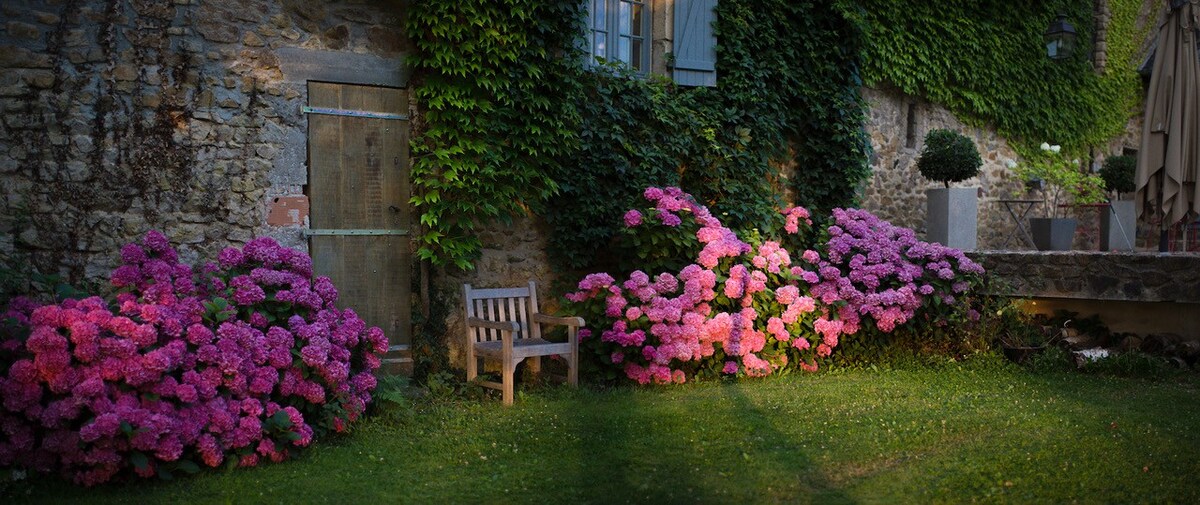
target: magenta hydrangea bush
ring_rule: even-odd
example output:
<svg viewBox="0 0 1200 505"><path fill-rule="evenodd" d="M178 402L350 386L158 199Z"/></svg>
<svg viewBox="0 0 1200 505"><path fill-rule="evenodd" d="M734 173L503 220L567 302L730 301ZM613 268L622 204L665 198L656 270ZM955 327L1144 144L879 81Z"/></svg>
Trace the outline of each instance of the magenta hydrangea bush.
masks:
<svg viewBox="0 0 1200 505"><path fill-rule="evenodd" d="M835 210L823 251L805 250L795 254L776 240L744 241L680 188L649 188L644 192L648 208L631 210L623 216L627 234L640 248L663 244L676 250L698 250L692 261L679 270L653 273L637 270L620 280L607 273L588 274L567 297L592 326L580 333L581 345L597 356L602 364L612 366L637 383L681 383L697 375L765 376L792 367L815 372L821 360L831 355L841 340L863 330L889 332L911 320L919 310L970 311L966 304L956 303L955 294L969 290L984 270L957 250L916 240L911 230L895 227L862 210ZM807 233L812 223L807 209L795 207L782 211L783 231L790 236ZM652 252L637 256L655 258Z"/></svg>
<svg viewBox="0 0 1200 505"><path fill-rule="evenodd" d="M123 264L112 273L111 282L119 290L113 303L97 297L40 306L21 299L11 304L8 315L29 327L28 338L8 339L0 345L0 435L0 467L18 466L45 472L60 471L84 486L101 483L130 470L143 477L224 465L253 466L264 460L280 461L327 431L343 431L364 412L376 383L373 373L388 343L380 328L370 328L351 310L336 309L337 291L327 277L313 277L311 260L306 254L283 247L270 238L257 238L241 248L226 248L216 261L198 270L179 263L176 252L162 233L149 232L141 244L128 244L121 252Z"/></svg>

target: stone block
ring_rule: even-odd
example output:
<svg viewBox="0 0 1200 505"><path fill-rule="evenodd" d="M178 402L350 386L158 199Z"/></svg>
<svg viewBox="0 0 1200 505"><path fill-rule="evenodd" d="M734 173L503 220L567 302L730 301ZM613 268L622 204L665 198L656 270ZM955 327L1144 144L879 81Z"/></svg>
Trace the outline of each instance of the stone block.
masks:
<svg viewBox="0 0 1200 505"><path fill-rule="evenodd" d="M38 26L18 21L9 21L6 26L7 32L10 37L17 38L31 39L35 40L41 38L41 31Z"/></svg>
<svg viewBox="0 0 1200 505"><path fill-rule="evenodd" d="M303 84L311 80L397 87L406 87L410 71L400 58L386 58L369 54L360 54L293 47L285 47L276 51L284 81L294 83Z"/></svg>
<svg viewBox="0 0 1200 505"><path fill-rule="evenodd" d="M0 68L53 68L53 62L52 57L48 54L40 53L36 53L24 48L12 46L0 46Z"/></svg>
<svg viewBox="0 0 1200 505"><path fill-rule="evenodd" d="M119 64L114 67L112 71L112 77L118 81L133 81L137 79L139 72L138 68L131 64Z"/></svg>
<svg viewBox="0 0 1200 505"><path fill-rule="evenodd" d="M59 15L51 12L34 11L34 19L37 19L37 22L46 25L54 26L59 23L60 18Z"/></svg>
<svg viewBox="0 0 1200 505"><path fill-rule="evenodd" d="M226 21L224 16L208 18L202 16L198 19L194 28L201 37L211 42L220 43L234 43L239 41L237 27Z"/></svg>
<svg viewBox="0 0 1200 505"><path fill-rule="evenodd" d="M322 33L323 40L327 48L334 50L344 49L348 45L350 33L349 29L344 23L330 28Z"/></svg>
<svg viewBox="0 0 1200 505"><path fill-rule="evenodd" d="M94 144L91 135L74 135L71 139L72 147L82 153L91 153L94 149Z"/></svg>
<svg viewBox="0 0 1200 505"><path fill-rule="evenodd" d="M965 251L974 251L977 245L978 204L977 199L977 188L936 188L927 191L927 240Z"/></svg>
<svg viewBox="0 0 1200 505"><path fill-rule="evenodd" d="M247 32L242 36L242 41L243 45L250 47L260 47L264 46L264 42L260 36L253 32Z"/></svg>
<svg viewBox="0 0 1200 505"><path fill-rule="evenodd" d="M48 70L31 70L24 73L24 80L33 87L41 89L47 89L53 86L56 80L54 73Z"/></svg>
<svg viewBox="0 0 1200 505"><path fill-rule="evenodd" d="M162 97L157 93L150 92L140 97L141 105L148 108L157 108L162 102Z"/></svg>

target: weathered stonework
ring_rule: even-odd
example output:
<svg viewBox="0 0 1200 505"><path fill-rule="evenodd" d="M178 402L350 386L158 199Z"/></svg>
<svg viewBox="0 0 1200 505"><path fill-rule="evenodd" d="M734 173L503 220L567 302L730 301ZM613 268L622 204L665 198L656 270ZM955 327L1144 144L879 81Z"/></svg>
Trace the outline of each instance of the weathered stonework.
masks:
<svg viewBox="0 0 1200 505"><path fill-rule="evenodd" d="M970 257L980 263L987 271L1011 284L1015 295L1032 297L1119 301L1168 302L1200 304L1200 254L1163 255L1148 253L1101 253L1077 251L1052 253L1016 252L992 252L967 253Z"/></svg>
<svg viewBox="0 0 1200 505"><path fill-rule="evenodd" d="M214 257L218 249L264 235L273 235L289 246L304 247L302 218L272 227L267 219L276 198L302 196L307 180L305 151L307 124L301 110L307 99L305 83L315 72L287 68L297 51L340 55L339 62L369 61L400 76L403 54L410 47L399 29L403 2L264 0L85 0L63 1L6 2L0 10L0 104L0 259L32 262L40 271L66 273L71 279L102 278L118 259L118 247L152 229L163 230L180 248L184 261ZM361 72L336 68L319 76L349 83L401 85L402 76L386 82L361 82Z"/></svg>
<svg viewBox="0 0 1200 505"><path fill-rule="evenodd" d="M307 248L301 229L307 227L307 121L301 110L307 102L307 80L406 87L408 76L402 62L411 45L399 28L406 1L326 0L31 0L0 3L0 172L0 261L31 261L40 271L66 274L73 280L102 278L116 264L119 247L153 229L163 230L177 243L186 262L213 257L220 248L267 234L291 247ZM995 200L1012 196L1022 188L1003 165L1017 155L993 130L965 126L944 108L889 89L862 89L870 109L867 127L875 153L871 161L874 174L863 192L863 206L894 223L924 232L925 190L939 185L921 178L914 165L925 134L931 128L955 128L974 139L986 162L980 177L957 185L980 187L979 247L997 247L1014 227ZM484 253L473 271L434 270L433 287L451 294L448 338L454 363L461 363L461 283L468 282L480 287L517 286L531 279L540 281L543 307L554 310L556 281L568 285L573 279L555 279L545 252L548 227L539 219L522 216L509 225L492 223L481 228ZM665 55L670 42L669 0L654 0L654 72L666 74ZM1126 135L1109 146L1109 153L1136 146L1142 128L1133 122Z"/></svg>
<svg viewBox="0 0 1200 505"><path fill-rule="evenodd" d="M933 129L943 128L959 131L974 141L984 163L978 177L954 184L954 187L979 187L978 248L985 249L998 247L1015 227L997 200L1022 194L1023 185L1015 179L1006 165L1006 161L1019 159L1008 143L991 129L967 126L943 107L905 94L895 89L862 88L862 94L869 107L866 127L874 152L871 162L872 177L862 194L862 206L897 225L915 229L920 237L925 234L926 190L943 186L940 182L930 181L921 176L916 166L926 133Z"/></svg>
<svg viewBox="0 0 1200 505"><path fill-rule="evenodd" d="M1008 161L1020 162L1020 158L1007 141L992 128L968 126L943 107L892 89L863 88L862 93L869 106L866 128L874 151L871 161L872 176L862 193L862 207L895 224L913 229L923 238L926 232L926 190L943 186L938 182L930 181L921 176L916 166L926 133L933 129L949 129L957 131L972 139L984 161L979 176L951 185L955 187L979 187L978 249L999 249L1016 231L1016 225L999 200L1006 199L1041 199L1040 194L1028 192L1007 166ZM1138 119L1133 119L1124 134L1110 142L1105 151L1096 153L1098 163L1108 154L1121 154L1125 148L1136 148L1141 133ZM1095 231L1078 234L1075 248L1085 249L1096 247ZM1098 224L1094 209L1078 211L1081 227L1096 228ZM1014 238L1007 248L1029 248L1018 238ZM1028 216L1046 215L1042 205L1038 205Z"/></svg>
<svg viewBox="0 0 1200 505"><path fill-rule="evenodd" d="M558 280L550 266L549 258L546 253L549 227L542 219L527 216L517 218L510 224L492 222L482 228L479 235L484 245L481 258L476 262L474 270L462 271L454 267L439 269L433 273L432 288L445 292L450 308L447 323L447 341L450 351L450 363L461 365L466 362L462 346L465 342L464 309L462 299L464 282L478 288L517 287L523 286L530 280L538 281L539 303L542 312L555 313L560 302L554 295Z"/></svg>

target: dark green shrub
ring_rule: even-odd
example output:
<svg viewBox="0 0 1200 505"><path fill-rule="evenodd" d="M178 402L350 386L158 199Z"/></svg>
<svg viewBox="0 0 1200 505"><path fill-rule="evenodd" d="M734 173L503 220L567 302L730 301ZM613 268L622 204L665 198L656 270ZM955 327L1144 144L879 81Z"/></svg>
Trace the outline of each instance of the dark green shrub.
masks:
<svg viewBox="0 0 1200 505"><path fill-rule="evenodd" d="M1125 193L1132 192L1136 190L1135 180L1136 160L1135 156L1123 155L1121 156L1113 156L1106 158L1100 171L1100 175L1107 190L1119 193Z"/></svg>
<svg viewBox="0 0 1200 505"><path fill-rule="evenodd" d="M943 129L934 129L927 134L924 141L925 145L917 162L918 169L923 176L930 180L943 182L948 189L950 182L956 182L968 179L977 175L982 164L982 160L974 144L970 139L955 131Z"/></svg>

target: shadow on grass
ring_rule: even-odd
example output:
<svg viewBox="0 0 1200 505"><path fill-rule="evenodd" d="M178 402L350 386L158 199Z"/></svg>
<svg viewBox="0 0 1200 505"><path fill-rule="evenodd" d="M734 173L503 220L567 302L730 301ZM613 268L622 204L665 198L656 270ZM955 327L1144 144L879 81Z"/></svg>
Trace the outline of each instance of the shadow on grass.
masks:
<svg viewBox="0 0 1200 505"><path fill-rule="evenodd" d="M728 384L715 386L703 386L711 394L699 395L639 389L620 389L605 393L605 405L586 405L570 417L583 440L578 445L578 467L574 489L575 501L587 503L690 503L775 502L854 503L853 499L827 481L825 472L809 456L801 441L780 426L790 418L779 412L769 412L748 396L742 384Z"/></svg>
<svg viewBox="0 0 1200 505"><path fill-rule="evenodd" d="M783 472L782 493L798 493L792 496L766 494L770 501L792 502L805 501L816 503L856 503L851 498L825 480L823 471L808 457L806 449L794 438L777 427L776 423L787 420L785 416L767 413L745 394L743 384L731 383L723 386L720 390L728 400L732 413L753 435L746 438L750 443L748 449L750 458L766 458L770 467L788 469Z"/></svg>

